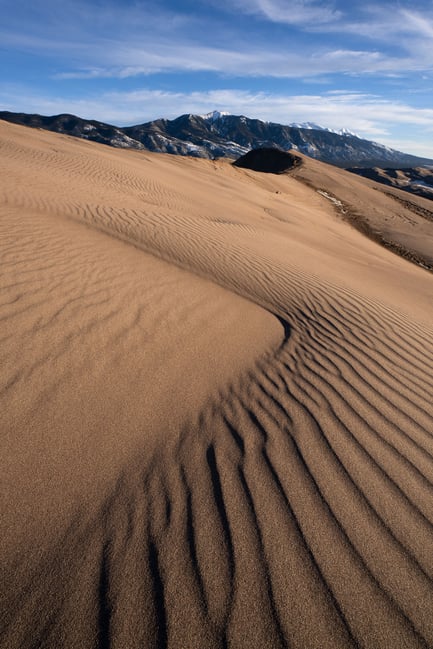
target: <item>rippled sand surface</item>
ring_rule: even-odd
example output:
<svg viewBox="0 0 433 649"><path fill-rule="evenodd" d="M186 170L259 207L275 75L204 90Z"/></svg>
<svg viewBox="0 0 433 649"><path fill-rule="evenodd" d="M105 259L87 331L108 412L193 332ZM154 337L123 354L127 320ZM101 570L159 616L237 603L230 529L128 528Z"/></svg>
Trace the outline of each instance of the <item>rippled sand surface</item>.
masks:
<svg viewBox="0 0 433 649"><path fill-rule="evenodd" d="M389 649L433 647L433 275L378 245L344 222L326 192L385 229L388 236L407 240L408 207L372 188L368 182L339 170L305 160L295 175L272 176L234 168L226 161L198 160L113 149L0 121L0 412L1 442L0 643L1 649L161 649L318 649L355 647ZM409 230L413 246L427 254L433 223Z"/></svg>

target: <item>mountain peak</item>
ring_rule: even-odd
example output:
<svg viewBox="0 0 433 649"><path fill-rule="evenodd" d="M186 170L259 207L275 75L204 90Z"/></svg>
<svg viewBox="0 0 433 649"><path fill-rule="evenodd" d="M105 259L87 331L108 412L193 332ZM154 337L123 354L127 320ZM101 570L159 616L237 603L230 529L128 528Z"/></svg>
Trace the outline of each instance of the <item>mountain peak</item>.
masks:
<svg viewBox="0 0 433 649"><path fill-rule="evenodd" d="M232 115L230 113L226 111L221 111L215 110L203 115L199 115L199 118L200 117L207 121L215 121L224 117Z"/></svg>

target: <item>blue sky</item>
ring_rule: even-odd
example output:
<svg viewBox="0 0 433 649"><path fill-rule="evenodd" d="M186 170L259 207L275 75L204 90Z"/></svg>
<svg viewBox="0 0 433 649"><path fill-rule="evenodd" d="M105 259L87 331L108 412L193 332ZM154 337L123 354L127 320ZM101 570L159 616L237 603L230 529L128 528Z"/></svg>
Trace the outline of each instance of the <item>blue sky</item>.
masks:
<svg viewBox="0 0 433 649"><path fill-rule="evenodd" d="M184 113L206 113L216 109L282 123L312 121L330 128L343 128L401 150L433 158L433 0L332 1L300 0L124 0L0 0L0 109L49 115L67 112L120 125L140 123L159 117L172 118Z"/></svg>

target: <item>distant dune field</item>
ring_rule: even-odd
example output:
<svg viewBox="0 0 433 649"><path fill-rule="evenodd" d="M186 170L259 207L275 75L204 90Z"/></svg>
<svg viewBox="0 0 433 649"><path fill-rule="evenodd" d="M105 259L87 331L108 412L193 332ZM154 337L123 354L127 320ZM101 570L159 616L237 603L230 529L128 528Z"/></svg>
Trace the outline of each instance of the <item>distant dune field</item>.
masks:
<svg viewBox="0 0 433 649"><path fill-rule="evenodd" d="M409 204L383 193L374 182L305 158L292 174L272 175L235 168L230 163L120 150L0 121L0 414L1 439L0 649L332 649L341 648L390 649L433 648L433 275L421 266L433 263L433 223L423 212L429 202L415 197ZM408 262L351 226L358 219L386 241L410 253L418 264Z"/></svg>

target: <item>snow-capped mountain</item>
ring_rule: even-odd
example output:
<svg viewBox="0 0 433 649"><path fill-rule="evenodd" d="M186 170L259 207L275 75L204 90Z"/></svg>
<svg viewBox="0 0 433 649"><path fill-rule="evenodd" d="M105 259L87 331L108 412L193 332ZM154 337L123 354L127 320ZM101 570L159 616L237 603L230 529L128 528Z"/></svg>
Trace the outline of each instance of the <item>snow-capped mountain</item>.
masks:
<svg viewBox="0 0 433 649"><path fill-rule="evenodd" d="M331 130L311 123L297 126L283 125L215 111L202 116L196 115L184 115L172 120L158 120L137 126L123 128L123 132L152 150L209 158L222 157L240 157L252 149L264 147L275 147L285 150L295 150L322 161L343 167L356 166L370 167L375 166L399 167L427 165L430 161L390 149L380 144L363 139L347 131L337 133ZM187 144L194 147L194 152L188 149Z"/></svg>
<svg viewBox="0 0 433 649"><path fill-rule="evenodd" d="M342 167L381 167L396 168L432 165L433 161L399 152L380 144L363 139L345 130L336 132L310 122L293 125L283 125L217 111L213 111L204 115L185 114L173 120L160 119L134 126L118 127L92 120L85 120L72 115L59 115L50 117L4 112L0 112L0 119L67 134L117 147L140 149L189 156L208 158L224 157L238 158L252 149L266 147L276 147L281 149L298 151L316 159Z"/></svg>
<svg viewBox="0 0 433 649"><path fill-rule="evenodd" d="M203 115L198 116L201 117L206 121L210 121L213 122L217 120L231 115L229 112L223 111L219 111L215 110Z"/></svg>
<svg viewBox="0 0 433 649"><path fill-rule="evenodd" d="M317 124L313 122L305 122L299 123L293 122L289 126L302 129L313 130L326 131L331 133L335 133L339 135L346 136L352 136L361 139L359 135L351 131L346 128L343 128L336 130L326 127Z"/></svg>
<svg viewBox="0 0 433 649"><path fill-rule="evenodd" d="M346 135L360 138L358 134L353 132L346 128L342 128L337 130L312 122L307 121L302 123L292 122L287 126L302 129L324 131L341 135ZM230 112L215 110L203 115L198 115L206 121L212 122L228 117L235 117ZM240 119L245 123L246 117L240 115ZM269 124L268 120L263 123Z"/></svg>

